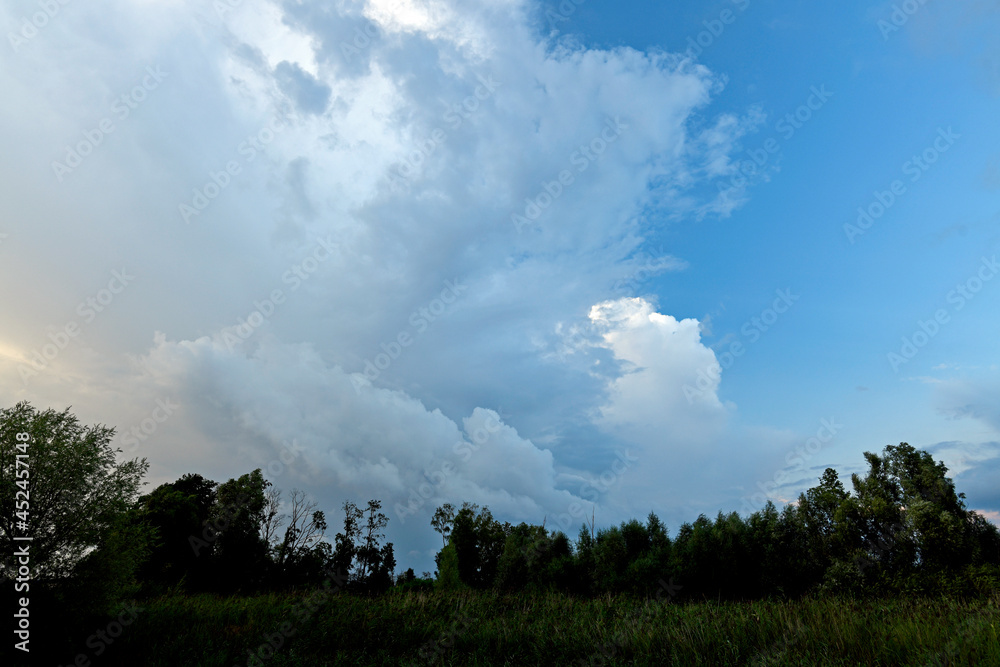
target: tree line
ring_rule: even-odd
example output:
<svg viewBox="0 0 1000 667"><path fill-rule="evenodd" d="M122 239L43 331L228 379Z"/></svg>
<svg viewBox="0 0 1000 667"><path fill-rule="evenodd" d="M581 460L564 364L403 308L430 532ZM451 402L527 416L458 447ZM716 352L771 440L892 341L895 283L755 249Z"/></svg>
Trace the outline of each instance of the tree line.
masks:
<svg viewBox="0 0 1000 667"><path fill-rule="evenodd" d="M193 472L140 496L141 481L150 466L145 459L118 460L121 450L112 448L114 429L104 425L84 426L67 410L38 410L24 402L0 411L0 578L10 594L12 581L23 580L13 599L28 598L35 609L58 610L63 617L113 612L123 600L175 592L235 594L314 587L334 577L342 590L366 593L383 592L396 583L393 544L385 541L387 518L376 499L363 508L350 501L344 502L344 529L328 540L326 515L301 491L294 489L286 499L258 469L220 484ZM14 555L27 544L28 554L17 559Z"/></svg>
<svg viewBox="0 0 1000 667"><path fill-rule="evenodd" d="M300 490L293 490L285 505L282 492L265 479L260 468L219 485L197 474L187 474L174 482L162 485L137 499L132 520L150 529L149 553L135 574L147 591L175 590L250 593L317 585L332 572L343 578L347 590L372 593L385 591L394 584L395 560L392 543L384 543L387 519L378 500L370 500L364 509L347 500L342 507L345 514L343 531L336 534L332 545L326 538L327 524L324 512Z"/></svg>
<svg viewBox="0 0 1000 667"><path fill-rule="evenodd" d="M594 532L594 526L583 525L574 544L562 531L550 532L542 525L500 523L488 510L466 502L457 512L451 503L438 508L431 522L444 541L437 558L436 584L443 587L505 590L552 589L579 595L617 593L684 599L753 599L767 597L799 597L808 593L862 595L984 595L1000 590L1000 532L986 518L966 507L964 494L957 492L944 464L906 443L886 447L881 454L865 453L868 473L851 477L852 491L846 489L833 468L827 468L817 484L779 511L771 502L745 518L734 512L684 523L673 538L654 512L643 523L635 519Z"/></svg>
<svg viewBox="0 0 1000 667"><path fill-rule="evenodd" d="M0 575L14 579L15 492L15 433L30 433L32 568L33 585L53 594L68 610L83 604L110 609L117 600L175 592L252 593L315 587L336 572L346 591L377 595L395 589L555 590L575 595L623 594L691 599L745 599L801 596L808 593L983 595L1000 589L1000 532L980 514L969 510L942 463L907 444L886 447L881 454L866 453L868 473L852 475L850 492L829 467L816 485L780 511L771 503L745 518L734 512L684 523L673 537L655 513L606 528L582 525L576 540L542 525L498 521L487 508L468 503L440 505L429 522L442 539L435 572L418 579L411 569L397 576L393 544L384 540L388 519L375 498L364 507L345 501L343 529L328 540L326 514L300 490L286 497L258 469L220 484L192 472L140 496L141 479L149 466L145 460L118 461L110 443L115 429L100 425L85 427L68 411L42 411L23 403L0 411L0 467L3 490L0 505Z"/></svg>

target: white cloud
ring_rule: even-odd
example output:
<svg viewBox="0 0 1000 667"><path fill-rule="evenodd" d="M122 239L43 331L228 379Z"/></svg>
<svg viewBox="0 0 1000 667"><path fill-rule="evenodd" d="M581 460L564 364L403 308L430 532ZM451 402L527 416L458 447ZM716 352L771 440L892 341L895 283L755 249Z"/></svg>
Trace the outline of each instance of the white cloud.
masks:
<svg viewBox="0 0 1000 667"><path fill-rule="evenodd" d="M590 318L603 333L604 344L614 352L615 358L628 363L625 374L611 381L610 401L602 410L602 421L610 426L623 428L632 433L642 433L644 437L669 435L686 441L703 443L725 426L727 412L717 395L719 381L718 364L713 351L701 343L699 322L694 319L679 320L654 311L652 304L640 298L625 298L598 304L591 309ZM710 381L702 384L704 389L693 391L703 373Z"/></svg>
<svg viewBox="0 0 1000 667"><path fill-rule="evenodd" d="M75 4L20 51L0 53L0 83L19 103L0 105L0 118L8 128L0 170L11 196L0 202L0 218L7 220L0 277L12 284L30 276L32 291L5 296L4 311L18 314L2 334L2 396L56 406L73 404L85 418L128 427L141 422L161 396L183 406L142 445L161 481L189 471L232 476L272 460L283 442L298 441L308 466L290 467L278 486L308 484L336 508L345 497L405 498L504 406L503 426L455 473L434 489L441 497L485 503L513 518L537 521L548 512L565 512L583 482L597 480L629 442L652 463L705 461L711 436L725 432L727 413L712 387L690 406L682 391L715 357L700 341L697 321L659 313L638 298L609 305L615 282L642 269L643 247L659 223L715 206L709 177L726 173L727 155L752 123L729 112L716 119L701 117L720 82L709 70L670 54L549 42L531 31L523 2L245 2L221 19L199 3L140 3L121 0L99 9ZM16 362L72 320L83 330L43 375L21 383ZM658 488L650 469L602 491L627 516L653 500ZM124 265L137 276L133 284L86 327L76 309ZM278 289L285 300L244 345L231 350L220 337ZM51 167L105 118L115 126L61 184ZM170 73L124 120L115 116L111 104L134 87L151 65ZM405 333L411 341L371 385L356 391L350 378ZM187 225L177 208L214 183L231 162L239 168ZM339 252L308 267L317 238L334 238ZM574 327L592 332L577 354L568 354L562 333ZM435 303L448 280L468 288L438 313ZM406 190L392 189L389 178L406 162L412 167ZM520 232L510 219L533 204L541 210ZM370 41L342 49L372 24ZM267 129L274 118L288 119L277 132ZM295 270L307 270L298 284L286 279ZM565 171L573 182L553 188Z"/></svg>

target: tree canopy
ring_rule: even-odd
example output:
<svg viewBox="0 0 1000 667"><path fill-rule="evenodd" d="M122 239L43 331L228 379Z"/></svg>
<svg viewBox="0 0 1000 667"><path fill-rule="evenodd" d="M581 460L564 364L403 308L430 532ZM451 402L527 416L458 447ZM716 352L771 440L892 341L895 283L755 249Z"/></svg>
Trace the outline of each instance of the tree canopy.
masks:
<svg viewBox="0 0 1000 667"><path fill-rule="evenodd" d="M122 450L112 448L113 428L102 425L83 426L68 408L60 412L50 409L41 412L25 401L0 411L0 550L0 573L9 578L14 570L14 534L26 534L15 530L20 519L15 510L15 493L18 489L17 454L27 454L26 494L30 499L30 511L25 522L31 540L31 558L33 577L36 581L57 583L80 573L80 568L95 550L112 539L114 532L124 530L123 518L134 504L148 464L145 459L116 460ZM121 560L136 557L145 547L140 543L120 545L126 552L118 554ZM17 433L29 434L24 453L17 449Z"/></svg>
<svg viewBox="0 0 1000 667"><path fill-rule="evenodd" d="M653 512L644 523L634 519L598 531L595 536L583 525L574 546L563 533L545 530L543 525L497 523L488 509L467 503L456 513L452 504L440 506L430 522L446 543L437 556L439 586L503 589L555 589L575 593L626 593L645 595L745 599L769 596L797 596L810 592L861 594L928 593L985 594L1000 587L1000 531L980 515L966 508L963 495L957 493L943 463L934 461L930 454L904 443L886 447L882 454L865 453L869 471L851 477L852 491L846 490L835 469L826 468L816 485L780 511L771 503L747 517L720 512L714 520L703 515L682 525L673 539Z"/></svg>

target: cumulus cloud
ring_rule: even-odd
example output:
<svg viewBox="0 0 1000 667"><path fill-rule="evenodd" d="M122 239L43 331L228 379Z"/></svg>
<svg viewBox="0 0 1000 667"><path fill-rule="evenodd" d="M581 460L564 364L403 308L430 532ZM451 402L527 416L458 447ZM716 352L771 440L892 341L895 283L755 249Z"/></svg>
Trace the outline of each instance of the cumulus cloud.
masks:
<svg viewBox="0 0 1000 667"><path fill-rule="evenodd" d="M335 366L330 367L307 345L289 345L267 338L252 351L230 348L220 337L171 342L159 335L153 350L140 361L151 381L171 395L187 397L187 419L227 434L224 453L248 465L266 468L290 447L301 458L288 465L288 481L306 485L331 505L339 506L341 498L356 498L375 493L391 511L390 516L403 524L414 514L422 531L434 507L444 502L457 502L463 498L485 503L508 516L526 519L545 512L544 507L568 500L570 495L554 489L555 470L552 454L523 439L492 410L478 408L458 423L401 392L380 388ZM184 465L213 464L222 451L205 451L199 443L174 442L168 448Z"/></svg>
<svg viewBox="0 0 1000 667"><path fill-rule="evenodd" d="M699 322L694 319L679 320L654 311L652 304L640 298L627 298L594 305L589 317L603 332L603 341L616 357L627 364L624 374L611 381L609 402L601 408L601 421L609 426L627 429L637 437L647 440L653 436L679 438L686 442L706 442L725 426L726 410L716 394L721 375L714 352L701 343Z"/></svg>
<svg viewBox="0 0 1000 667"><path fill-rule="evenodd" d="M719 209L714 182L733 168L727 155L760 118L755 110L708 110L722 80L704 67L665 52L593 48L536 34L525 2L377 1L334 3L249 0L219 12L195 2L145 3L117 0L99 10L73 6L16 51L0 54L0 84L21 102L0 107L4 127L2 172L12 196L0 203L6 227L0 275L9 282L30 277L32 291L5 294L3 308L19 314L0 339L3 397L59 406L72 402L90 420L139 428L157 483L200 468L221 479L272 462L294 443L302 450L275 483L307 486L330 510L346 498L379 497L390 507L430 483L422 513L439 500L479 502L511 518L536 521L584 502L608 502L617 519L694 493L685 471L723 452L708 442L725 431L730 409L717 399L718 378L698 381L716 363L694 319L678 320L641 298L623 298L614 286L642 271L659 226ZM71 323L79 330L37 374L23 381L18 370ZM99 296L122 267L136 278L90 317L79 306ZM182 406L150 435L140 427L161 399ZM425 549L428 516L399 524ZM657 270L683 270L685 260L673 257ZM73 160L71 171L58 178L52 163ZM20 9L8 5L4 18L16 25ZM153 87L148 67L165 74ZM660 495L664 478L677 487Z"/></svg>

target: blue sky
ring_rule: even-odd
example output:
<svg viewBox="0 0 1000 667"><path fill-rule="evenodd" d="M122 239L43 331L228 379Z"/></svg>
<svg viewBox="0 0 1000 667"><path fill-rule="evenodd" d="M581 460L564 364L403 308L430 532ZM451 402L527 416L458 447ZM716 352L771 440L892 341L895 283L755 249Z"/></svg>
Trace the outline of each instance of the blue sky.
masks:
<svg viewBox="0 0 1000 667"><path fill-rule="evenodd" d="M343 500L383 499L400 565L432 570L436 537L427 524L443 502L487 504L503 521L547 522L574 535L592 508L603 525L655 511L673 528L698 516L792 501L830 465L846 476L863 470L861 453L906 441L947 462L970 506L1000 521L1000 325L994 259L1000 252L1000 53L997 2L848 2L829 7L749 0L696 3L372 0L352 2L117 0L101 8L8 0L0 4L3 135L0 139L0 275L8 285L0 311L0 399L74 410L85 421L115 425L124 454L149 458L151 485L196 471L220 481L261 466L281 489L306 489L338 524Z"/></svg>

